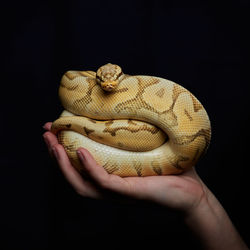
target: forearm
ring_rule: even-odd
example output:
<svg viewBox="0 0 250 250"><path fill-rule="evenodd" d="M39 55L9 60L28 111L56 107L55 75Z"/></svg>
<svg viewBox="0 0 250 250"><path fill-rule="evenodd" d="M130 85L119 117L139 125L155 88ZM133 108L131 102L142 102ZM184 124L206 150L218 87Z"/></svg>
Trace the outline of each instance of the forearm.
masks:
<svg viewBox="0 0 250 250"><path fill-rule="evenodd" d="M236 230L226 212L223 208L219 202L211 192L204 186L206 195L195 209L187 214L185 218L186 223L189 227L201 241L204 249L215 250L248 250L248 248Z"/></svg>

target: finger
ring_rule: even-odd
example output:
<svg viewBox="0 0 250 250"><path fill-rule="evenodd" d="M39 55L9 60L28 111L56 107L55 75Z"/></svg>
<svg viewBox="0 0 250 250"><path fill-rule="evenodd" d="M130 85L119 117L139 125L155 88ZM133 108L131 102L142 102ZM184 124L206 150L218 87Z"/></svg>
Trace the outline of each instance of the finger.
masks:
<svg viewBox="0 0 250 250"><path fill-rule="evenodd" d="M77 151L79 159L80 159L87 174L101 187L108 190L120 193L120 194L132 196L132 189L131 184L124 179L118 176L110 174L108 174L106 170L95 161L93 157L87 149L83 148L79 148Z"/></svg>
<svg viewBox="0 0 250 250"><path fill-rule="evenodd" d="M52 124L52 122L48 122L44 124L43 127L44 129L50 131Z"/></svg>
<svg viewBox="0 0 250 250"><path fill-rule="evenodd" d="M48 150L51 156L53 156L52 149L54 145L58 144L58 141L56 136L52 133L48 131L44 133L43 136L45 142L48 148Z"/></svg>
<svg viewBox="0 0 250 250"><path fill-rule="evenodd" d="M91 183L83 179L81 175L78 172L71 164L67 155L62 145L58 144L56 144L52 149L59 166L63 174L67 180L73 187L77 193L83 196L93 198L102 198L102 195L100 191Z"/></svg>

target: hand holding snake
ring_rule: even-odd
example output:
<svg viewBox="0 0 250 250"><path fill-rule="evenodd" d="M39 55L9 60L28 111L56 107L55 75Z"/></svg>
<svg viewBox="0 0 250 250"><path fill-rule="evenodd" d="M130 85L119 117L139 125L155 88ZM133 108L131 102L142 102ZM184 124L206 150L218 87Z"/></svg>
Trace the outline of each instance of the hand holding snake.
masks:
<svg viewBox="0 0 250 250"><path fill-rule="evenodd" d="M188 90L173 82L159 77L145 76L132 76L124 74L118 65L108 64L99 68L96 73L92 71L69 71L63 76L59 90L60 99L65 109L60 118L53 123L51 129L53 133L57 134L59 142L63 145L73 166L81 172L82 167L76 153L79 147L87 148L99 164L105 168L107 172L122 176L141 176L175 174L181 173L195 165L200 158L206 151L210 141L211 133L210 121L205 110L199 101Z"/></svg>
<svg viewBox="0 0 250 250"><path fill-rule="evenodd" d="M111 97L96 89L90 82L99 84L104 87L105 91L113 90L118 81L109 74L106 81L100 77L92 72L78 72L77 75L82 75L88 79L81 78L68 85L62 85L66 89L65 97L62 90L60 94L65 108L73 113L66 113L53 124L47 123L44 127L47 131L44 135L49 151L53 153L62 171L66 178L80 195L93 198L107 198L115 193L132 198L152 201L165 206L182 211L184 216L184 220L188 227L195 233L205 249L230 249L233 245L235 249L249 250L230 220L227 214L219 202L202 181L191 166L195 164L207 148L210 140L211 132L209 119L203 107L193 95L178 85L159 79L158 83L153 83L157 79L138 76L126 84L137 83L137 94L131 97L132 93L122 99ZM119 126L110 127L114 122L113 117L111 121L99 122L104 118L111 118L108 114L111 109L116 117L124 119L129 111L132 115L128 116L127 124L137 126L138 121L156 121L156 131L159 128L168 133L160 147L166 152L170 151L166 158L162 157L158 163L163 166L153 164L155 149L149 149L150 155L145 163L139 150L137 158L137 152L131 150L131 159L126 159L132 166L126 165L124 160L120 165L116 154L111 154L111 159L105 158L105 164L98 164L88 150L80 147L82 142L90 138L90 134L96 132L91 130L83 124L81 115L91 114L94 110L94 115L85 119L94 124L100 122L101 126L105 125L109 132L113 131L111 136L115 137L118 131L128 130L132 133L143 131L152 132L155 128L147 124L132 129L127 127ZM161 110L157 104L156 88L159 83L164 84L160 88L158 95L164 95L166 91L170 91L167 96L171 99L163 101L164 105L170 104ZM97 157L100 149L94 143L93 147L89 147ZM99 101L104 108L103 117L100 111ZM81 94L81 88L87 88L87 94ZM127 92L127 86L116 90ZM151 95L145 90L152 86ZM119 177L128 175L135 176L135 171L138 177ZM139 177L147 175L162 175L166 176L148 176L144 178ZM167 175L167 174L184 172L180 175ZM70 103L68 99L71 93L73 98ZM71 81L77 78L73 72ZM103 100L111 100L107 106ZM67 134L71 128L76 132ZM108 145L106 151L114 150ZM110 168L110 163L115 164L114 168ZM96 99L95 91L100 92ZM88 89L86 85L86 80L90 84ZM99 116L97 120L93 120L95 115ZM121 102L114 106L114 101ZM77 89L78 96L73 93ZM184 118L185 114L188 118L189 122ZM97 133L96 137L103 137ZM83 176L79 171L85 172ZM146 96L149 101L144 101ZM123 143L118 147L124 147ZM123 153L124 149L119 148ZM135 159L132 153L136 154ZM105 70L110 68L110 64ZM110 73L110 69L105 72Z"/></svg>
<svg viewBox="0 0 250 250"><path fill-rule="evenodd" d="M234 245L234 249L245 250L249 250L233 225L224 209L215 197L198 176L194 168L189 169L180 175L152 176L142 177L127 177L123 178L112 174L108 174L102 166L98 165L92 156L86 149L80 148L77 150L79 158L84 173L84 177L73 167L63 146L59 144L56 136L50 132L51 128L51 123L46 123L44 127L48 131L44 133L44 138L48 146L49 151L53 153L62 171L66 178L76 191L79 194L85 197L100 199L114 199L114 193L116 194L115 199L120 198L125 201L128 198L151 201L180 211L182 212L184 222L197 237L202 244L202 249L215 249L213 250L230 249Z"/></svg>
<svg viewBox="0 0 250 250"><path fill-rule="evenodd" d="M50 153L56 160L62 172L67 180L79 195L86 197L97 199L113 199L113 194L116 193L115 198L125 201L132 199L146 200L153 202L182 211L188 211L198 204L204 194L203 185L194 168L192 168L179 175L149 176L143 178L139 177L121 177L113 174L109 174L102 166L98 164L88 150L83 148L78 148L77 153L83 174L85 175L80 174L72 165L65 149L59 142L55 134L51 133L51 122L45 124L44 128L48 131L44 133L44 138Z"/></svg>

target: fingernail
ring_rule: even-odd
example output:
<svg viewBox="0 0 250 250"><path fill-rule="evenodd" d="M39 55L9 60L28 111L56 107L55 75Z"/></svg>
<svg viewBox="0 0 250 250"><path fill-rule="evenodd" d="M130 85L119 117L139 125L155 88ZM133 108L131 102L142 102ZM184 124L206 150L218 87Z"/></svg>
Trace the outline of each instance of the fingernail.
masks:
<svg viewBox="0 0 250 250"><path fill-rule="evenodd" d="M52 151L55 158L58 158L58 153L55 147L52 147Z"/></svg>
<svg viewBox="0 0 250 250"><path fill-rule="evenodd" d="M79 156L80 160L84 162L85 161L85 157L84 156L80 150L77 150L78 158Z"/></svg>

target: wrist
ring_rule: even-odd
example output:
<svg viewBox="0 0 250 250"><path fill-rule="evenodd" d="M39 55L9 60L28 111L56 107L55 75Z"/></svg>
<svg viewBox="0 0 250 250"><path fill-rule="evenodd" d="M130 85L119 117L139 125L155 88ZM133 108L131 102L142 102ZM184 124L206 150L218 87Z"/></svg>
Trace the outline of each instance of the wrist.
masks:
<svg viewBox="0 0 250 250"><path fill-rule="evenodd" d="M198 220L199 221L206 216L214 214L216 210L217 211L220 206L219 202L217 200L209 190L205 187L204 188L203 194L200 198L189 210L185 212L185 220L186 222Z"/></svg>
<svg viewBox="0 0 250 250"><path fill-rule="evenodd" d="M223 207L213 194L205 186L206 192L205 190L204 195L198 204L192 210L188 211L185 215L185 223L194 233L200 240L206 249L213 249L215 250L220 249L224 249L247 250L248 249L235 228Z"/></svg>

